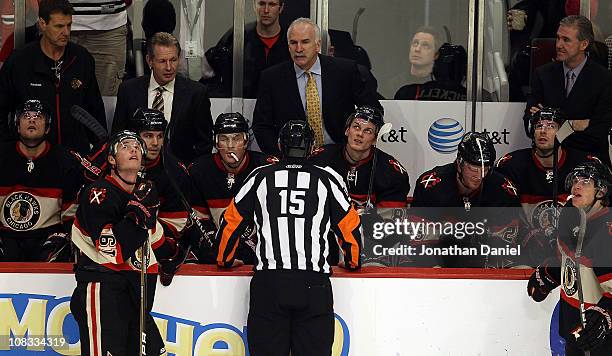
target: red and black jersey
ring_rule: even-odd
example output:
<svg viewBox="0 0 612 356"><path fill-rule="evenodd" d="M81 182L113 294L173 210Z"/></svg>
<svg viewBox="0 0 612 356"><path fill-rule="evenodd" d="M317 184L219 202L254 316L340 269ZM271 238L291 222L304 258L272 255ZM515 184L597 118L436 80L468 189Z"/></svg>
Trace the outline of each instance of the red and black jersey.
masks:
<svg viewBox="0 0 612 356"><path fill-rule="evenodd" d="M373 149L368 157L354 164L349 162L346 156L345 145L341 144L332 144L316 149L309 160L319 166L329 166L342 176L346 184L351 198L357 209L364 207L368 197L368 191L374 153ZM380 208L406 207L410 188L409 177L404 167L392 156L375 147L378 156L370 201L376 206Z"/></svg>
<svg viewBox="0 0 612 356"><path fill-rule="evenodd" d="M145 166L144 178L152 181L155 185L158 192L161 204L158 213L158 218L164 229L165 236L170 236L175 238L179 238L181 233L185 227L187 222L188 214L180 200L179 196L170 182L169 174L164 168L160 156L156 160L147 163ZM173 177L176 183L183 194L188 193L188 174L186 170L182 172L180 168L174 171L185 174L179 177Z"/></svg>
<svg viewBox="0 0 612 356"><path fill-rule="evenodd" d="M506 176L516 184L520 192L520 201L528 221L530 228L547 230L553 222L552 218L553 172L553 167L544 167L535 155L532 149L528 148L515 151L507 154L498 160L496 170ZM575 166L581 163L592 160L599 160L595 157L585 152L572 149L562 148L559 155L557 187L558 196L557 200L561 205L565 204L569 193L565 188L565 179Z"/></svg>
<svg viewBox="0 0 612 356"><path fill-rule="evenodd" d="M513 181L501 174L495 171L490 172L484 180L481 189L476 191L471 196L460 196L457 180L457 167L455 162L453 162L442 166L438 166L431 170L420 175L416 183L413 200L410 207L516 207L520 206L518 187Z"/></svg>
<svg viewBox="0 0 612 356"><path fill-rule="evenodd" d="M413 199L409 213L409 219L418 221L424 219L428 221L449 222L453 223L458 222L486 223L486 234L474 234L464 237L453 235L447 235L424 236L422 240L416 240L411 243L432 245L436 247L446 247L453 246L481 248L481 244L493 247L506 247L515 248L518 244L519 213L520 203L518 196L519 192L516 186L510 179L495 171L491 171L484 179L480 189L467 196L460 195L457 179L458 174L456 162L452 162L435 168L422 174L417 180ZM522 262L521 256L486 256L480 255L467 258L449 258L442 262L443 267L509 267ZM489 209L472 209L481 207ZM510 208L502 210L498 208Z"/></svg>
<svg viewBox="0 0 612 356"><path fill-rule="evenodd" d="M135 224L133 220L125 217L127 204L132 197L131 193L123 189L117 181L111 176L107 176L90 184L80 193L79 204L72 230L72 240L81 252L76 273L77 280L85 282L100 280L104 276L104 272L112 272L139 271L142 265L142 254L140 248L146 239L149 238L149 263L146 271L152 273L157 273L157 263L153 250L162 246L165 241L161 224L157 223L155 229L145 230Z"/></svg>
<svg viewBox="0 0 612 356"><path fill-rule="evenodd" d="M0 201L2 208L0 215L0 235L7 237L30 237L45 238L53 232L69 231L69 226L65 229L63 224L72 222L76 209L76 195L82 184L82 175L78 165L64 148L47 142L44 151L38 156L29 160L20 149L19 143L4 144L0 148Z"/></svg>
<svg viewBox="0 0 612 356"><path fill-rule="evenodd" d="M278 162L278 158L253 151L247 151L245 155L242 167L237 173L232 173L227 170L223 164L219 153L203 156L195 160L189 167L189 174L191 178L191 202L199 217L203 219L211 219L218 228L219 224L219 219L224 210L229 206L231 200L238 192L247 176L256 168L262 166Z"/></svg>
<svg viewBox="0 0 612 356"><path fill-rule="evenodd" d="M580 269L585 308L596 305L612 313L612 211L606 207L588 217L584 236ZM557 240L561 265L560 274L553 277L561 281L560 325L559 332L563 338L572 337L573 332L581 326L577 277L578 268L575 254L580 223L578 212L576 208L564 208L561 213L560 220L559 235ZM549 269L548 272L555 271L559 274L559 269Z"/></svg>

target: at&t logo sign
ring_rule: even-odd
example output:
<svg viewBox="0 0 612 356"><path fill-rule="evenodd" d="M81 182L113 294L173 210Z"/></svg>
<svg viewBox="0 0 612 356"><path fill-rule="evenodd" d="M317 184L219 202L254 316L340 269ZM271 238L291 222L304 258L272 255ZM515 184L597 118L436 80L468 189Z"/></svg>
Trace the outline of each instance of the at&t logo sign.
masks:
<svg viewBox="0 0 612 356"><path fill-rule="evenodd" d="M428 133L428 141L431 147L437 152L447 154L455 152L465 132L465 130L459 122L450 118L442 118L435 121L430 127Z"/></svg>

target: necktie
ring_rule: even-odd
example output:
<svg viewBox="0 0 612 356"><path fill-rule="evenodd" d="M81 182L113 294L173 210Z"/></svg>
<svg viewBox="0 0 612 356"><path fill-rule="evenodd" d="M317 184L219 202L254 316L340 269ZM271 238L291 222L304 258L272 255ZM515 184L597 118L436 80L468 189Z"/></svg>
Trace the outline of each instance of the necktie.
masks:
<svg viewBox="0 0 612 356"><path fill-rule="evenodd" d="M315 147L323 146L324 140L321 114L320 99L315 79L310 71L305 73L308 77L306 88L306 104L307 120L315 134Z"/></svg>
<svg viewBox="0 0 612 356"><path fill-rule="evenodd" d="M576 77L574 72L572 71L568 71L566 74L566 98L570 94L575 78Z"/></svg>
<svg viewBox="0 0 612 356"><path fill-rule="evenodd" d="M152 108L159 111L164 112L164 104L163 93L167 90L163 87L161 86L156 89L157 92L153 101Z"/></svg>

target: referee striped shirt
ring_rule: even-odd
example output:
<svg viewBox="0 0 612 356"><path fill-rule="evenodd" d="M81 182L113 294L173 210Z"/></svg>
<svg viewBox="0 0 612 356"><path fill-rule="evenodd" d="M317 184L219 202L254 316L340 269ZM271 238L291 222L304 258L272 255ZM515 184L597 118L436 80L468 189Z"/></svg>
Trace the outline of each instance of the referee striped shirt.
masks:
<svg viewBox="0 0 612 356"><path fill-rule="evenodd" d="M258 239L255 252L257 259L255 270L305 270L326 273L332 273L327 260L329 252L328 235L331 229L335 233L344 255L345 267L349 269L356 269L360 267L360 251L361 237L359 216L350 202L345 184L340 176L329 167L324 168L316 166L305 160L284 160L276 164L260 167L253 171L224 213L217 234L218 248L217 261L218 265L228 267L232 265L240 237L245 232L246 228L254 222Z"/></svg>

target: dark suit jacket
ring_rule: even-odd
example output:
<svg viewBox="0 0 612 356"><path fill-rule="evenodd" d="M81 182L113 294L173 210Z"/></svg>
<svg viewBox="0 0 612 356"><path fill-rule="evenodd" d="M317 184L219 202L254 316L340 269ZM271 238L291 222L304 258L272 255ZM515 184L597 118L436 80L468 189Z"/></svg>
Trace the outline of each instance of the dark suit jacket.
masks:
<svg viewBox="0 0 612 356"><path fill-rule="evenodd" d="M590 119L588 128L581 132L575 132L564 141L563 145L569 147L596 154L601 160L608 161L608 132L612 124L612 73L600 65L588 59L576 80L569 96L565 98L565 80L562 62L555 62L546 64L536 69L531 94L528 98L526 112L524 119L529 120L529 108L540 103L545 106L561 108L569 120L576 119Z"/></svg>
<svg viewBox="0 0 612 356"><path fill-rule="evenodd" d="M294 119L306 121L306 115L300 96L293 62L289 61L269 68L262 72L257 100L253 116L253 130L258 144L262 151L271 154L278 154L277 139L280 128L288 121ZM325 128L334 142L339 143L344 142L345 121L350 114L354 112L355 106L368 105L382 108L377 98L376 89L368 85L368 80L361 75L355 61L319 55L321 65L322 77L322 114Z"/></svg>
<svg viewBox="0 0 612 356"><path fill-rule="evenodd" d="M174 154L183 162L188 163L197 157L211 152L212 146L212 128L213 122L210 109L211 104L205 88L202 84L178 75L175 82L170 124L171 134L169 146ZM139 107L147 107L150 76L146 75L141 77L131 79L122 83L119 88L112 128L112 133L125 129L128 120Z"/></svg>

